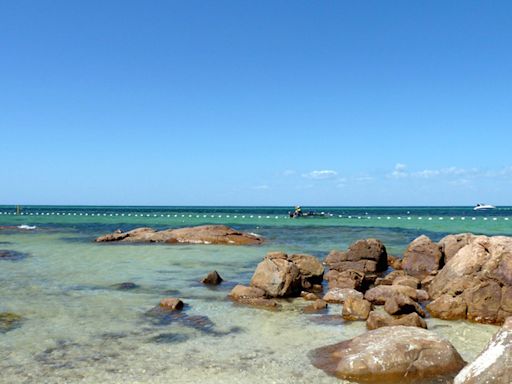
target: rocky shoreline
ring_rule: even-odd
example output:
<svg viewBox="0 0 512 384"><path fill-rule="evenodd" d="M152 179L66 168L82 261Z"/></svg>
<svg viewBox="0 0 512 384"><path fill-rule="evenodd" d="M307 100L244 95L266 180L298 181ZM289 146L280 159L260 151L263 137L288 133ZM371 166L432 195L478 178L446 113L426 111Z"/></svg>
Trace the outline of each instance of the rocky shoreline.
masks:
<svg viewBox="0 0 512 384"><path fill-rule="evenodd" d="M321 348L311 352L311 358L315 366L336 377L358 382L401 383L437 382L442 383L508 383L512 381L512 369L509 363L512 358L512 276L512 238L500 236L491 237L468 234L448 235L437 244L424 235L411 242L401 258L389 256L383 243L375 238L356 241L345 251L335 250L329 253L323 262L313 256L300 254L288 255L282 252L269 252L257 267L248 286L238 285L229 293L229 298L241 304L279 310L281 298L300 297L315 302L305 309L306 313L323 310L328 303L342 304L341 315L345 321L366 321L368 332L353 339ZM449 320L457 319L497 325L507 322L494 340L478 358L457 375L466 364L451 344L427 329L424 318L429 316ZM328 282L328 291L323 295L322 279ZM476 378L493 376L493 380L482 381ZM477 368L467 368L476 364Z"/></svg>

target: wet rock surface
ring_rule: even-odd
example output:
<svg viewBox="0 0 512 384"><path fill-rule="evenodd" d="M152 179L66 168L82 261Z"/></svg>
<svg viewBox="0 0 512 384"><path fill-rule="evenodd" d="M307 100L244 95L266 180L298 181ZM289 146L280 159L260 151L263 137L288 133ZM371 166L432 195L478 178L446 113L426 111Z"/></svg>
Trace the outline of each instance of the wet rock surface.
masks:
<svg viewBox="0 0 512 384"><path fill-rule="evenodd" d="M222 278L217 271L211 271L213 272L209 272L201 281L203 284L210 285L217 285L221 284L223 280Z"/></svg>
<svg viewBox="0 0 512 384"><path fill-rule="evenodd" d="M451 344L434 333L420 328L399 326L394 326L371 331L347 341L313 350L310 354L313 364L327 373L342 379L354 381L360 383L377 383L381 384L402 383L419 383L426 382L449 383L465 364L462 358Z"/></svg>
<svg viewBox="0 0 512 384"><path fill-rule="evenodd" d="M254 234L241 232L224 225L205 225L203 226L189 227L157 231L151 228L138 228L127 232L119 231L99 237L94 241L99 242L117 242L156 243L179 244L214 244L237 245L257 245L263 243L263 238Z"/></svg>
<svg viewBox="0 0 512 384"><path fill-rule="evenodd" d="M15 313L9 312L0 312L0 333L5 333L13 330L21 326L23 321L24 320L22 316Z"/></svg>

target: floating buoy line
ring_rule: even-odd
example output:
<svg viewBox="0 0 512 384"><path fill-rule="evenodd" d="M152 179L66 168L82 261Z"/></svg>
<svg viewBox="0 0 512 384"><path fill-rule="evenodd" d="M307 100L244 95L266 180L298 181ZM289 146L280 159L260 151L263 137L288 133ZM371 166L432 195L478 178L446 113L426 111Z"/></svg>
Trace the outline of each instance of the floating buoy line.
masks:
<svg viewBox="0 0 512 384"><path fill-rule="evenodd" d="M287 215L244 214L239 214L197 213L193 214L175 213L162 214L134 212L73 212L51 211L18 212L4 211L0 211L0 215L23 216L36 216L40 217L49 216L67 216L90 217L108 217L163 218L196 219L225 219L248 220L259 219L290 220L292 219ZM373 220L384 221L388 220L413 221L492 221L510 221L510 217L466 216L414 216L410 215L402 216L388 216L354 215L329 214L319 218L308 218L299 220L322 220L326 218L357 220Z"/></svg>

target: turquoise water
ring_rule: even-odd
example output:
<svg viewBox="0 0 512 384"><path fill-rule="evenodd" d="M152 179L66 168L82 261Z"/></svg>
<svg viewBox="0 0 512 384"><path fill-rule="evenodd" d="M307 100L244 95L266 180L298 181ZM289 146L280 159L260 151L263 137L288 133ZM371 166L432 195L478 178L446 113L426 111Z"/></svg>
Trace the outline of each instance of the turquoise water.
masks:
<svg viewBox="0 0 512 384"><path fill-rule="evenodd" d="M327 207L317 208L334 216L310 219L288 219L286 208L124 207L24 207L23 215L15 216L13 207L0 207L0 226L36 225L35 230L0 229L0 249L19 251L25 256L14 260L0 260L0 312L16 312L25 318L20 326L6 333L0 333L0 383L97 383L101 382L146 383L248 383L257 382L280 383L331 383L340 382L311 366L307 354L311 349L355 336L365 331L364 323L340 321L340 306L332 305L326 314L303 314L301 308L308 304L301 299L289 300L279 312L244 307L232 303L225 297L236 283L247 284L256 265L268 251L307 252L323 258L332 248L344 248L358 238L377 237L385 243L391 254L400 255L408 242L423 232L437 240L447 233L466 231L489 234L512 234L512 211L508 208L476 214L469 208L339 208ZM128 229L140 226L173 227L219 222L262 235L268 240L263 246L249 247L191 245L149 245L95 244L93 238L118 228ZM486 343L497 327L460 322L449 322L428 319L429 327L450 339L465 359L471 360ZM147 314L162 297L179 296L188 304L181 317L161 318ZM197 281L212 269L217 269L226 281L216 289L206 288ZM134 282L138 288L120 291L115 285L123 282Z"/></svg>

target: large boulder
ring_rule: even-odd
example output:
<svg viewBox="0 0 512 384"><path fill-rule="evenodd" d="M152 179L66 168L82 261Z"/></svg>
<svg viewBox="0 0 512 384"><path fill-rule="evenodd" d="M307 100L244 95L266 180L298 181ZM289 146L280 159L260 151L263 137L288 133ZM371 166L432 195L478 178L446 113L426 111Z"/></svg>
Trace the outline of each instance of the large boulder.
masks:
<svg viewBox="0 0 512 384"><path fill-rule="evenodd" d="M464 367L464 361L455 349L449 342L432 332L414 327L395 326L370 331L362 335L340 343L316 349L310 355L315 366L341 379L363 383L377 383L381 384L396 383L418 383L423 381L448 382Z"/></svg>
<svg viewBox="0 0 512 384"><path fill-rule="evenodd" d="M422 235L411 242L404 253L402 263L402 269L408 274L418 278L421 280L430 274L439 270L442 266L442 255L440 247L426 236Z"/></svg>
<svg viewBox="0 0 512 384"><path fill-rule="evenodd" d="M410 298L410 297L398 292L387 299L385 303L384 308L386 312L392 315L399 315L412 313L416 313L421 316L425 318L425 313L419 304Z"/></svg>
<svg viewBox="0 0 512 384"><path fill-rule="evenodd" d="M164 243L173 244L177 243L200 244L217 244L240 245L253 245L260 244L264 241L260 236L250 233L244 233L224 225L204 225L202 226L188 227L176 229L170 229L161 231L157 231L151 228L139 228L125 232L117 230L113 233L98 237L95 242L133 242Z"/></svg>
<svg viewBox="0 0 512 384"><path fill-rule="evenodd" d="M252 277L250 285L261 289L270 297L283 297L296 296L300 294L302 286L301 276L299 268L288 257L285 253L279 252L271 252L266 255L263 261L259 263Z"/></svg>
<svg viewBox="0 0 512 384"><path fill-rule="evenodd" d="M367 329L371 330L383 327L395 326L399 325L406 326L417 327L427 329L427 325L425 321L415 312L409 314L392 316L385 312L374 311L370 312L366 323Z"/></svg>
<svg viewBox="0 0 512 384"><path fill-rule="evenodd" d="M474 361L469 364L455 377L454 384L508 384L512 382L512 317L508 317L503 326Z"/></svg>
<svg viewBox="0 0 512 384"><path fill-rule="evenodd" d="M448 263L451 258L462 248L470 243L476 235L469 233L463 233L461 234L454 234L448 235L441 239L438 244L439 245L444 257L444 264Z"/></svg>
<svg viewBox="0 0 512 384"><path fill-rule="evenodd" d="M328 288L350 288L360 290L362 289L363 284L365 277L364 273L356 270L352 270L338 271L333 269L329 271L325 274L325 278L328 282Z"/></svg>
<svg viewBox="0 0 512 384"><path fill-rule="evenodd" d="M428 289L431 297L437 299L444 295L450 295L461 309L467 306L466 319L484 323L502 323L506 317L512 315L512 238L500 236L491 237L483 236L476 236L471 238L469 243L457 252L431 282ZM448 298L444 296L443 300L447 302Z"/></svg>
<svg viewBox="0 0 512 384"><path fill-rule="evenodd" d="M462 296L461 295L454 297L447 294L443 294L428 304L427 304L426 308L430 314L434 317L446 320L466 319L467 311L467 306Z"/></svg>
<svg viewBox="0 0 512 384"><path fill-rule="evenodd" d="M376 239L366 239L364 240L358 240L351 245L346 252L333 250L326 258L325 262L330 268L338 271L353 270L359 271L363 273L368 273L381 272L387 270L387 254L386 249L382 242Z"/></svg>
<svg viewBox="0 0 512 384"><path fill-rule="evenodd" d="M299 270L301 277L302 287L305 289L310 289L313 285L317 284L321 284L323 280L324 268L323 264L315 257L310 255L304 254L292 254L289 258L290 261L296 265Z"/></svg>

